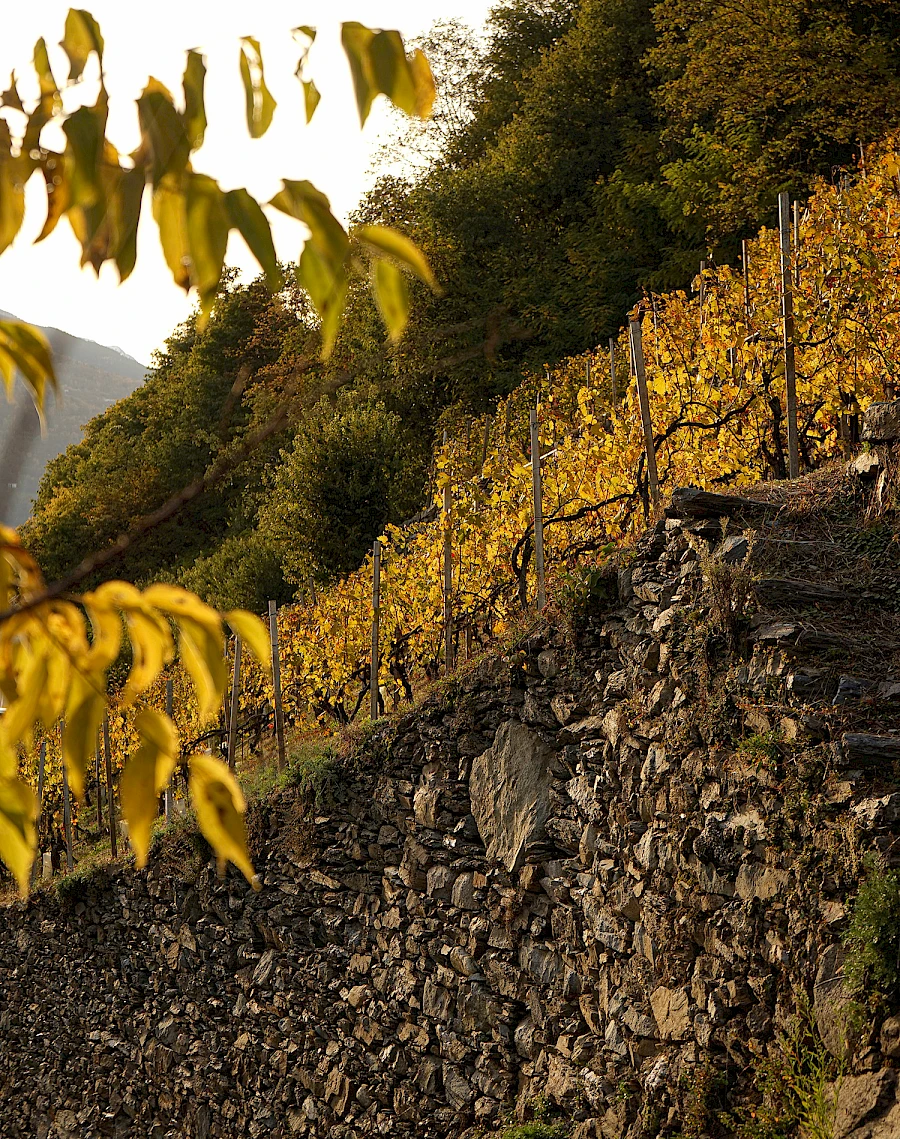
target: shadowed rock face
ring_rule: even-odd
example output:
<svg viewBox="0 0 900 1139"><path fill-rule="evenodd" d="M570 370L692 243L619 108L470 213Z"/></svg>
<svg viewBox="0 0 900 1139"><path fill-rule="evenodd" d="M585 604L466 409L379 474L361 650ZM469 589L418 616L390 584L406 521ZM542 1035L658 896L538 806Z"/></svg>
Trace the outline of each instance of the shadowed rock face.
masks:
<svg viewBox="0 0 900 1139"><path fill-rule="evenodd" d="M130 394L143 382L147 368L119 350L105 347L54 329L44 329L50 341L60 388L59 399L48 393L46 411L46 433L42 438L39 418L24 387L17 383L15 404L11 405L0 397L0 521L17 527L27 519L46 465L70 445L82 439L84 425L114 403ZM0 319L17 319L10 314L0 310Z"/></svg>
<svg viewBox="0 0 900 1139"><path fill-rule="evenodd" d="M222 881L195 848L159 851L146 874L121 868L80 885L63 903L52 894L5 910L0 921L0 1136L15 1138L300 1136L306 1139L458 1139L501 1130L511 1109L523 1117L541 1096L570 1119L574 1139L648 1139L644 1123L657 1118L675 1135L696 1106L684 1098L704 1071L720 1076L730 1110L750 1100L755 1058L768 1053L804 991L812 994L820 1033L833 1050L851 1053L836 1107L842 1136L881 1139L897 1134L898 1021L864 1023L848 1042L841 942L864 853L900 863L896 778L892 766L850 766L834 742L866 725L887 739L900 737L900 711L893 702L831 705L841 675L868 680L891 670L861 658L872 605L832 600L816 627L853 612L853 658L800 641L809 612L807 594L781 592L774 610L747 624L734 652L710 616L698 551L730 556L720 528L672 518L648 534L619 578L618 599L591 621L576 645L552 627L521 641L513 654L484 662L390 728L378 728L370 747L343 770L332 803L305 804L298 791L283 791L250 814L251 845L264 887L257 895L234 873ZM753 549L766 551L766 537L803 541L780 520L776 531L756 533ZM772 575L783 581L811 579L811 569L793 564Z"/></svg>

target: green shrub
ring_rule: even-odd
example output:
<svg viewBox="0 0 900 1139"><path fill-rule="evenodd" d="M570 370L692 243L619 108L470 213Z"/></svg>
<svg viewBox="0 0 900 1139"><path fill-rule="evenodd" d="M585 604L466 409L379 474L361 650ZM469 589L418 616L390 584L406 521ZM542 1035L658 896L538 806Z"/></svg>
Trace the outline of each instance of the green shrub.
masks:
<svg viewBox="0 0 900 1139"><path fill-rule="evenodd" d="M799 1012L788 1031L779 1035L776 1052L766 1057L760 1057L755 1070L755 1085L761 1101L720 1118L737 1139L823 1139L832 1139L836 1112L835 1083L840 1081L844 1066L828 1052L816 1029L812 1011L807 1000L801 997Z"/></svg>
<svg viewBox="0 0 900 1139"><path fill-rule="evenodd" d="M764 768L772 769L777 766L780 756L778 745L778 733L773 730L762 733L755 733L741 740L738 745L737 754L751 763L758 769Z"/></svg>
<svg viewBox="0 0 900 1139"><path fill-rule="evenodd" d="M560 1121L552 1124L538 1121L511 1126L502 1133L502 1139L565 1139L569 1134L568 1127Z"/></svg>
<svg viewBox="0 0 900 1139"><path fill-rule="evenodd" d="M855 990L871 988L894 1002L900 994L900 872L881 870L873 858L866 860L866 875L856 899L850 924L844 939L848 952L844 975Z"/></svg>

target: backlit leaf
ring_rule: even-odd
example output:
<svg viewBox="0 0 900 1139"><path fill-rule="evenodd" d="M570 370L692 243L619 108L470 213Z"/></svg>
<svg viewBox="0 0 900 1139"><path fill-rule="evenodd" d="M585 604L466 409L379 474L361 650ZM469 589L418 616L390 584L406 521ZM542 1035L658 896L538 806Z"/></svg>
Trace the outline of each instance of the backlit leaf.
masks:
<svg viewBox="0 0 900 1139"><path fill-rule="evenodd" d="M30 872L36 848L37 836L36 832L37 804L33 793L26 783L16 777L0 777L0 856L14 877L23 897L27 896Z"/></svg>
<svg viewBox="0 0 900 1139"><path fill-rule="evenodd" d="M311 121L320 102L321 98L318 88L313 80L304 80L303 83L306 120L307 124Z"/></svg>
<svg viewBox="0 0 900 1139"><path fill-rule="evenodd" d="M349 250L349 239L342 225L333 215L328 197L307 180L296 181L284 180L282 189L272 200L270 204L307 225L311 235L311 239L322 255L336 265L343 262Z"/></svg>
<svg viewBox="0 0 900 1139"><path fill-rule="evenodd" d="M12 154L10 130L4 119L0 119L0 253L4 252L16 237L22 224L25 208L23 168L21 161Z"/></svg>
<svg viewBox="0 0 900 1139"><path fill-rule="evenodd" d="M91 53L96 52L102 69L104 41L96 20L85 10L70 9L66 18L64 36L60 46L65 50L70 62L69 81L74 82L80 79Z"/></svg>
<svg viewBox="0 0 900 1139"><path fill-rule="evenodd" d="M59 220L68 209L71 203L70 185L62 155L51 154L41 161L41 170L44 177L47 196L47 215L43 228L34 243L42 241L55 229Z"/></svg>
<svg viewBox="0 0 900 1139"><path fill-rule="evenodd" d="M220 626L215 633L201 624L187 618L180 618L177 622L180 634L179 643L180 657L194 684L198 706L198 714L202 724L217 712L221 704L228 680L227 670L224 658L224 639Z"/></svg>
<svg viewBox="0 0 900 1139"><path fill-rule="evenodd" d="M346 302L348 287L348 278L346 270L342 264L335 272L329 259L322 256L312 241L308 241L301 254L297 269L297 280L306 290L321 320L322 356L327 359L333 348Z"/></svg>
<svg viewBox="0 0 900 1139"><path fill-rule="evenodd" d="M69 164L68 176L71 200L74 205L88 207L102 202L104 197L101 176L101 164L103 160L107 114L106 107L99 103L96 107L81 107L66 118L63 128L68 143L66 153Z"/></svg>
<svg viewBox="0 0 900 1139"><path fill-rule="evenodd" d="M153 193L152 205L153 215L159 229L160 238L165 258L176 284L188 292L192 283L192 270L187 225L187 217L185 195L175 183L168 181L157 186Z"/></svg>
<svg viewBox="0 0 900 1139"><path fill-rule="evenodd" d="M129 839L135 854L138 867L144 867L149 851L151 826L158 812L158 796L168 783L179 757L178 736L174 726L167 716L149 709L143 709L136 718L135 725L141 739L140 747L128 758L120 777L120 801L123 815L128 826Z"/></svg>
<svg viewBox="0 0 900 1139"><path fill-rule="evenodd" d="M129 277L135 266L137 253L137 237L143 198L146 182L143 167L137 166L129 170L123 171L119 179L113 199L113 222L114 238L111 251L118 271L120 283Z"/></svg>
<svg viewBox="0 0 900 1139"><path fill-rule="evenodd" d="M245 93L247 124L251 137L255 139L263 136L270 126L277 105L266 84L260 47L258 41L251 37L243 37L240 59L240 71Z"/></svg>
<svg viewBox="0 0 900 1139"><path fill-rule="evenodd" d="M377 260L373 267L373 288L376 302L391 339L395 344L401 338L407 323L409 311L409 295L406 279L401 271L391 261Z"/></svg>
<svg viewBox="0 0 900 1139"><path fill-rule="evenodd" d="M232 227L236 228L259 263L266 275L268 285L271 290L276 291L281 287L281 273L278 266L277 257L269 222L259 204L246 189L235 189L225 194L225 203Z"/></svg>
<svg viewBox="0 0 900 1139"><path fill-rule="evenodd" d="M17 369L31 394L38 412L42 417L46 387L48 383L56 390L58 386L48 341L40 329L22 322L0 321L0 371L6 384L7 394L11 396L15 369Z"/></svg>
<svg viewBox="0 0 900 1139"><path fill-rule="evenodd" d="M209 755L195 753L189 761L191 798L201 832L215 851L220 873L224 871L225 862L232 861L257 890L260 886L248 854L245 820L246 804L242 793L233 775L225 764Z"/></svg>
<svg viewBox="0 0 900 1139"><path fill-rule="evenodd" d="M207 118L205 108L204 89L206 73L206 68L203 56L195 50L189 50L183 81L183 88L185 103L184 121L187 136L192 150L198 149L203 142L207 125Z"/></svg>
<svg viewBox="0 0 900 1139"><path fill-rule="evenodd" d="M166 176L170 175L177 181L183 173L190 159L191 145L184 118L175 108L172 95L165 86L152 77L137 102L144 149L149 157L151 182L157 188Z"/></svg>
<svg viewBox="0 0 900 1139"><path fill-rule="evenodd" d="M212 307L222 274L230 226L224 195L217 183L208 176L190 173L187 179L186 204L186 222L193 281L200 293L201 317L197 329L201 330Z"/></svg>
<svg viewBox="0 0 900 1139"><path fill-rule="evenodd" d="M33 62L42 96L49 96L57 101L59 97L59 89L52 72L46 42L43 37L37 40L34 50Z"/></svg>
<svg viewBox="0 0 900 1139"><path fill-rule="evenodd" d="M232 630L241 637L242 641L250 650L261 665L267 668L271 666L271 643L269 630L261 619L255 615L243 610L233 610L226 613L225 617Z"/></svg>
<svg viewBox="0 0 900 1139"><path fill-rule="evenodd" d="M85 772L95 752L99 729L106 711L106 689L105 678L102 673L88 674L75 670L72 674L66 706L65 723L63 734L63 752L71 785L76 796L81 798L84 792Z"/></svg>
<svg viewBox="0 0 900 1139"><path fill-rule="evenodd" d="M15 74L13 71L10 78L10 85L8 89L0 95L0 106L5 107L9 107L24 113L24 108L18 92Z"/></svg>
<svg viewBox="0 0 900 1139"><path fill-rule="evenodd" d="M407 57L402 37L396 30L373 30L353 20L342 25L342 43L350 65L361 123L365 124L377 94L385 94L399 109L425 119L431 115L435 97L434 81L428 61L421 51L415 51L411 57Z"/></svg>
<svg viewBox="0 0 900 1139"><path fill-rule="evenodd" d="M427 259L420 249L407 237L395 229L377 225L362 225L353 230L353 235L381 254L386 254L398 260L435 291L439 289L438 285Z"/></svg>

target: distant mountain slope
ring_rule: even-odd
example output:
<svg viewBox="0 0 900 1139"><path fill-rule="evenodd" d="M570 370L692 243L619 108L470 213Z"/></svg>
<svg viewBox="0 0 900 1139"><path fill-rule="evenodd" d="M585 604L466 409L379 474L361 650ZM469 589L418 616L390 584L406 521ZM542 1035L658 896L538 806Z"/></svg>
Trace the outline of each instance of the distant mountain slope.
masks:
<svg viewBox="0 0 900 1139"><path fill-rule="evenodd" d="M52 346L61 392L60 398L49 397L46 410L47 434L41 439L38 418L21 385L17 385L16 404L10 405L0 396L0 520L16 527L27 519L46 464L72 444L81 441L85 424L112 404L133 392L144 380L147 368L118 348L103 346L52 328L44 328ZM0 309L0 319L17 319Z"/></svg>

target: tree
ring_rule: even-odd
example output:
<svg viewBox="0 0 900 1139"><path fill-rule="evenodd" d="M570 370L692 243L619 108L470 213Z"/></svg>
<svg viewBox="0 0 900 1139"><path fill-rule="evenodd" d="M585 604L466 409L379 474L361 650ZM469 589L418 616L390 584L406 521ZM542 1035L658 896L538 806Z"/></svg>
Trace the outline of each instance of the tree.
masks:
<svg viewBox="0 0 900 1139"><path fill-rule="evenodd" d="M131 665L118 701L137 704L177 651L193 682L201 718L209 718L219 706L225 686L224 625L240 635L259 661L268 661L268 637L261 620L242 610L219 613L183 588L157 583L142 592L128 582L105 582L85 595L74 588L128 548L133 537L166 522L283 426L288 409L282 406L268 423L225 452L203 475L178 491L134 528L134 534L87 558L75 571L48 587L34 558L10 529L0 529L0 687L7 706L0 725L0 854L26 892L36 842L34 795L18 774L19 752L41 725L47 730L65 717L64 756L73 790L80 796L99 727L110 701L109 674L127 647ZM142 145L125 161L106 135L108 101L103 66L105 45L99 26L87 11L71 9L61 44L68 58L67 106L80 91L87 66L95 58L100 80L97 101L67 111L42 38L35 46L34 66L41 94L27 110L13 76L0 108L23 125L17 137L0 117L0 254L11 244L24 219L26 182L41 175L47 191L46 237L65 215L82 247L82 264L114 263L122 281L133 271L137 253L136 233L146 189L163 248L175 281L198 294L200 308L194 331L202 331L219 296L228 234L238 229L257 258L272 290L281 286L281 274L265 212L244 188L223 190L213 178L194 169L190 158L204 138L207 120L204 98L205 61L197 51L188 51L181 100L152 78L137 102ZM368 274L390 338L400 339L409 310L404 268L435 285L427 260L406 237L383 227L360 226L349 235L333 215L326 197L308 181L286 181L270 204L305 224L309 232L295 272L318 314L323 356L328 356L339 326L351 277ZM342 27L362 123L379 93L410 114L428 116L435 96L428 62L419 50L408 55L398 31L376 31L354 22ZM139 865L146 861L158 796L181 755L177 733L169 717L144 706L135 721L142 742L121 773L121 803ZM255 883L246 847L243 797L229 769L203 754L190 757L191 793L199 824L222 863L229 858ZM36 328L4 321L0 325L0 370L10 391L17 368L40 410L46 385L55 382L47 343ZM264 136L275 110L257 40L243 38L239 63L251 136ZM305 78L305 53L298 66L309 118L319 102L314 80ZM66 149L57 153L45 144L44 131L51 123L62 127ZM302 27L295 32L308 46L316 31ZM200 401L219 395L200 385ZM146 400L152 415L153 388Z"/></svg>
<svg viewBox="0 0 900 1139"><path fill-rule="evenodd" d="M349 393L338 399L336 407L322 401L303 422L275 478L271 496L261 512L261 530L268 543L280 551L286 579L300 586L328 581L357 569L371 544L389 523L400 523L416 499L409 492L408 465L404 460L405 427L400 417L387 411L382 403L367 403Z"/></svg>
<svg viewBox="0 0 900 1139"><path fill-rule="evenodd" d="M859 157L859 145L877 141L896 124L900 92L900 15L891 0L745 0L723 3L718 0L663 0L653 11L659 40L648 56L648 66L656 81L655 98L664 122L663 140L674 153L662 169L663 180L677 202L671 213L702 222L711 245L752 229L772 212L773 197L783 187L805 194L816 177L827 178Z"/></svg>

